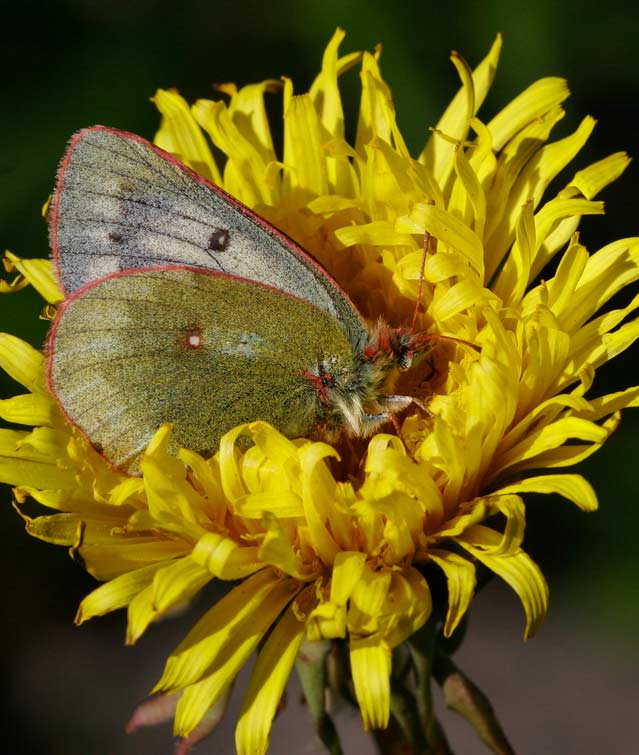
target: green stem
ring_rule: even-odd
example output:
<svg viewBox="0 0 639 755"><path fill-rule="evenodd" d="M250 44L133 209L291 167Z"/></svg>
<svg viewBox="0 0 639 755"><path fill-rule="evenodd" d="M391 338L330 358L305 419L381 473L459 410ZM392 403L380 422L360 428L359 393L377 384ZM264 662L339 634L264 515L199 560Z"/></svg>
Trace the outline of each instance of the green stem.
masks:
<svg viewBox="0 0 639 755"><path fill-rule="evenodd" d="M395 717L391 716L387 729L373 730L371 734L377 746L380 755L429 755L429 751L424 752L419 750L412 744L406 740L401 726Z"/></svg>
<svg viewBox="0 0 639 755"><path fill-rule="evenodd" d="M331 642L305 642L300 649L296 663L296 670L300 679L306 700L313 719L317 733L331 755L343 755L341 746L336 728L332 719L326 711L326 658L331 646Z"/></svg>
<svg viewBox="0 0 639 755"><path fill-rule="evenodd" d="M391 714L398 724L402 732L404 741L410 744L412 751L426 755L436 755L430 747L427 741L415 698L406 688L392 689L391 696Z"/></svg>
<svg viewBox="0 0 639 755"><path fill-rule="evenodd" d="M452 755L452 751L449 746L441 726L434 713L433 708L431 680L433 657L438 637L437 628L434 621L430 621L409 639L407 643L410 651L415 676L416 688L415 698L426 740L432 752L442 755Z"/></svg>
<svg viewBox="0 0 639 755"><path fill-rule="evenodd" d="M447 706L458 713L469 721L485 744L497 755L515 755L515 752L508 741L498 720L492 705L486 696L453 662L448 656L441 652L437 652L434 659L433 670L433 675L442 689Z"/></svg>

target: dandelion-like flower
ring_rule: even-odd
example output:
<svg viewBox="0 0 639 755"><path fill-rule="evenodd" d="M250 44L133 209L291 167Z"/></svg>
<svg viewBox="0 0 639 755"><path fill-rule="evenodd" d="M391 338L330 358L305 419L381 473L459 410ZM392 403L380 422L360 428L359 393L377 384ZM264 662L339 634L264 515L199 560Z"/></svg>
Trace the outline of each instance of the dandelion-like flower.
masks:
<svg viewBox="0 0 639 755"><path fill-rule="evenodd" d="M45 385L45 356L12 335L0 336L0 365L29 391L0 403L0 415L9 422L33 426L31 430L0 429L0 479L14 486L15 501L31 535L67 547L102 584L81 602L77 622L127 606L127 643L134 643L151 624L215 579L236 583L204 615L170 656L153 693L170 697L177 735L190 741L215 720L237 673L258 649L235 735L239 753L265 753L273 718L302 643L336 639L348 643L353 689L366 729L383 729L390 723L392 651L435 619L427 575L440 570L449 589L442 634L450 637L469 608L479 564L503 579L519 595L526 617L525 638L537 631L547 610L548 588L538 567L523 550L525 493L558 493L588 512L597 508L596 496L584 477L562 471L596 451L616 428L621 408L636 405L639 388L592 398L589 394L596 369L629 346L639 335L635 296L626 307L600 312L612 297L639 277L639 238L622 239L590 254L576 233L581 216L604 213L597 194L624 171L629 158L618 152L577 172L554 198L543 200L545 190L585 144L595 124L588 116L569 137L548 142L569 92L562 78L537 80L486 124L476 115L491 85L499 56L500 38L474 72L456 53L451 57L463 83L418 157L410 156L396 123L390 91L379 70L379 52L338 55L343 33L338 30L325 51L321 71L307 94L295 95L290 79L219 88L226 99L197 101L192 107L175 91L158 91L154 100L163 118L154 142L232 194L312 253L346 289L366 319L406 325L421 295L417 330L443 336L428 359L399 380L429 411L409 410L394 433L379 433L368 441L336 444L287 438L261 421L237 427L223 437L218 453L206 460L190 449L169 453L170 426L161 427L144 455L141 477L129 477L109 466L78 430L69 425ZM48 261L6 255L5 266L20 275L5 291L32 284L52 306L62 301ZM360 64L362 97L354 146L346 141L338 76ZM263 99L272 92L282 93L284 114L283 156L276 155ZM22 509L28 497L56 511L31 519ZM228 158L220 171L211 143ZM423 264L424 234L432 240Z"/></svg>

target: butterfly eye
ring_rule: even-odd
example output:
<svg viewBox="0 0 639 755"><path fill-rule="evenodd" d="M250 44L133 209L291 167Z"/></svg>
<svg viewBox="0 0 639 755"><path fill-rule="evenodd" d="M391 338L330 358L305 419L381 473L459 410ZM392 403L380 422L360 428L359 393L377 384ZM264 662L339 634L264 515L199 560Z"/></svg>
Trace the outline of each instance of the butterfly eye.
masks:
<svg viewBox="0 0 639 755"><path fill-rule="evenodd" d="M412 350L408 350L399 355L398 360L398 365L401 370L406 370L410 368L412 364L413 358L413 354Z"/></svg>

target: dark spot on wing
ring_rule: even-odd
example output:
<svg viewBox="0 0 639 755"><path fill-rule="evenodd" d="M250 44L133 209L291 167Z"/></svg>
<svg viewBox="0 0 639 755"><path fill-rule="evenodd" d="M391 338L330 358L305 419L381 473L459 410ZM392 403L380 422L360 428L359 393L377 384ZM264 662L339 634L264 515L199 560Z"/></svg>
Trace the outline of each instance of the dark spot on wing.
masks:
<svg viewBox="0 0 639 755"><path fill-rule="evenodd" d="M212 251L224 251L228 248L230 241L230 233L227 229L221 228L217 228L210 234L208 245L208 249Z"/></svg>
<svg viewBox="0 0 639 755"><path fill-rule="evenodd" d="M123 241L123 237L121 234L114 232L109 232L108 235L109 240L115 242L115 243L119 243Z"/></svg>

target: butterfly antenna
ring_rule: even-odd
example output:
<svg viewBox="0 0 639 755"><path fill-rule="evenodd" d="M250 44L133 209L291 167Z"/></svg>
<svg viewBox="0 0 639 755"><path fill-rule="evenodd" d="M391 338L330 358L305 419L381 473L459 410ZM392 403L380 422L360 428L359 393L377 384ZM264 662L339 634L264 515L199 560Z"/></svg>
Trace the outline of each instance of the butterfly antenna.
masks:
<svg viewBox="0 0 639 755"><path fill-rule="evenodd" d="M482 349L479 345L464 339L448 335L431 333L424 336L425 340L441 341L455 343L470 348L479 353L481 353Z"/></svg>
<svg viewBox="0 0 639 755"><path fill-rule="evenodd" d="M416 329L416 325L422 298L424 278L424 274L426 259L430 244L430 233L425 230L424 237L423 247L418 286L418 292L411 327L411 331L414 333Z"/></svg>

